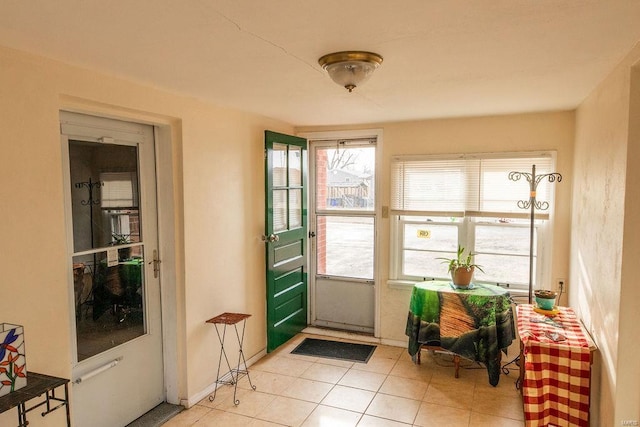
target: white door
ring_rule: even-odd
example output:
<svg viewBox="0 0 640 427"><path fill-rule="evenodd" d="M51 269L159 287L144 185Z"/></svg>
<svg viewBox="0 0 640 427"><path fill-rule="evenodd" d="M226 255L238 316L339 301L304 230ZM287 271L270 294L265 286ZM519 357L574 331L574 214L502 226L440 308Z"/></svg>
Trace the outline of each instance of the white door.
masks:
<svg viewBox="0 0 640 427"><path fill-rule="evenodd" d="M66 173L66 193L70 276L70 299L76 311L71 314L73 366L72 373L73 389L71 406L75 427L111 427L124 426L163 401L164 395L160 301L160 286L157 268L158 251L154 136L153 127L145 125L66 112L61 112L61 136Z"/></svg>
<svg viewBox="0 0 640 427"><path fill-rule="evenodd" d="M311 321L313 325L374 334L375 318L375 248L376 212L375 208L376 170L376 138L352 140L310 141L311 183L311 218L309 226L312 258L311 277L312 298Z"/></svg>

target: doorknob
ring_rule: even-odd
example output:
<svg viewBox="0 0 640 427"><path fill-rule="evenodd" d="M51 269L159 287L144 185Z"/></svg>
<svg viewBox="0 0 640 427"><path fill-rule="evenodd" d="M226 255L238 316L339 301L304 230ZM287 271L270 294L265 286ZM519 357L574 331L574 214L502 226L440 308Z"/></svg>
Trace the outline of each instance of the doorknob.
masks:
<svg viewBox="0 0 640 427"><path fill-rule="evenodd" d="M274 234L272 234L268 236L265 235L261 236L262 241L274 243L272 242L278 242L279 240L279 236Z"/></svg>

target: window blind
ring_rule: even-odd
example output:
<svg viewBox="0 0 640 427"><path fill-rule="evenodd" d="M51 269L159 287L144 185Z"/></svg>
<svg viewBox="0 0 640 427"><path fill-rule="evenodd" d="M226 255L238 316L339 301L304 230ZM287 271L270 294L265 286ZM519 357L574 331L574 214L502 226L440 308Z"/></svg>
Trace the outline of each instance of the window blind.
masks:
<svg viewBox="0 0 640 427"><path fill-rule="evenodd" d="M100 174L100 178L103 184L101 191L101 208L132 208L138 206L137 183L137 177L135 172L106 172Z"/></svg>
<svg viewBox="0 0 640 427"><path fill-rule="evenodd" d="M544 174L553 172L555 160L553 152L537 152L535 153L496 153L465 155L437 156L397 156L392 159L391 168L391 213L397 215L448 216L456 217L469 216L485 216L514 218L528 217L529 212L516 206L519 200L529 200L531 186L524 175L517 181L509 180L509 173L513 171L531 174L532 166L536 165L536 175ZM541 201L548 201L552 194L551 187L541 182L537 189L536 200Z"/></svg>

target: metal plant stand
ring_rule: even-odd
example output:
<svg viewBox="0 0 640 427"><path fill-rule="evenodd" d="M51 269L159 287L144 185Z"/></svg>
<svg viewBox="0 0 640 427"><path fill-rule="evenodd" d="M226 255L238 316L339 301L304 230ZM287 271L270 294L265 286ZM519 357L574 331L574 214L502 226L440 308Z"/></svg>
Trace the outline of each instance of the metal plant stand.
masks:
<svg viewBox="0 0 640 427"><path fill-rule="evenodd" d="M550 183L562 181L562 175L556 172L537 175L535 163L532 167L531 173L515 171L509 172L508 179L512 181L519 181L523 176L529 184L529 200L519 200L516 205L522 209L530 209L529 259L528 303L532 305L533 299L533 263L535 219L535 210L547 210L549 207L549 203L545 201L537 201L537 186L542 180L547 179ZM514 364L520 365L521 361L520 354L512 360L502 366L503 373L507 374L510 372L509 365ZM519 389L522 385L519 378L516 382L516 388Z"/></svg>
<svg viewBox="0 0 640 427"><path fill-rule="evenodd" d="M251 381L243 351L243 343L246 324L246 319L251 316L250 314L234 313L225 312L206 321L206 323L210 323L214 324L221 347L216 379L217 384L234 385L234 394L233 399L235 406L240 403L236 396L238 382L242 377L247 376L251 388L255 391L256 387ZM234 328L238 343L239 350L237 363L233 369L225 350L225 341L227 329L231 324ZM221 376L220 373L223 357L229 371ZM209 401L213 402L217 392L217 385L213 394L209 396ZM242 321L242 332L238 332L238 324ZM221 335L218 325L221 325L222 333Z"/></svg>
<svg viewBox="0 0 640 427"><path fill-rule="evenodd" d="M545 201L541 202L536 199L538 185L543 179L547 179L552 183L556 181L562 182L562 175L558 173L551 173L536 175L536 166L532 165L531 173L513 171L509 173L508 178L512 181L518 181L522 176L529 182L530 190L530 196L528 200L519 200L516 205L522 209L530 209L530 232L529 273L528 303L532 305L533 297L533 257L535 210L547 210L549 207L549 203Z"/></svg>

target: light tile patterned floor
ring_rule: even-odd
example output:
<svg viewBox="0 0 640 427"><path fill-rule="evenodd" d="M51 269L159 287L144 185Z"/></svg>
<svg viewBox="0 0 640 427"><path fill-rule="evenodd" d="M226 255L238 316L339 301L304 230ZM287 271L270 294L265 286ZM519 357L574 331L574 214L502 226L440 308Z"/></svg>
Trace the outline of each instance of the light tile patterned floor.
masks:
<svg viewBox="0 0 640 427"><path fill-rule="evenodd" d="M257 389L251 391L246 376L238 384L239 406L233 404L233 389L230 385L219 388L214 402L204 400L165 423L164 427L252 426L316 426L321 427L377 426L518 427L525 425L521 398L515 387L518 371L514 364L510 375L502 375L498 387L489 386L486 369L464 361L466 368L460 370L460 378L455 379L451 359L448 355L431 354L423 350L421 366L414 365L405 348L379 345L367 364L289 354L306 337L318 337L310 334L300 334L276 351L268 355L249 368L251 380ZM503 361L511 361L517 353L517 343L513 344ZM336 338L318 338L341 340Z"/></svg>

